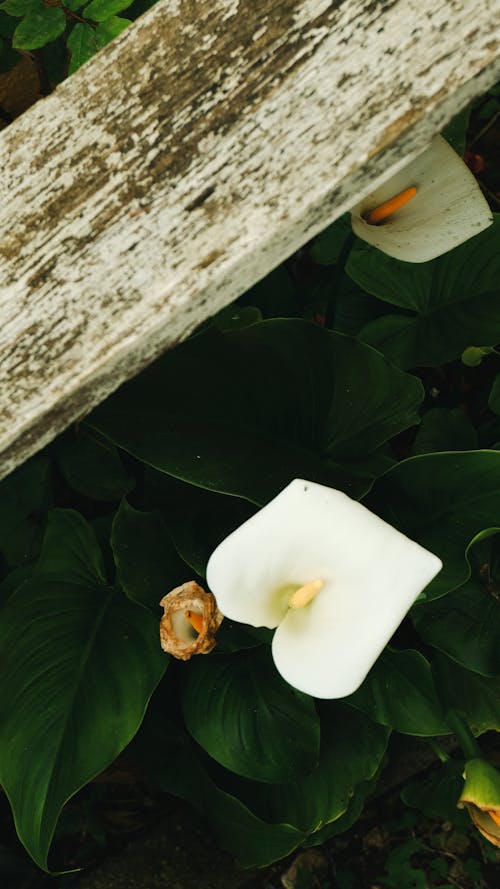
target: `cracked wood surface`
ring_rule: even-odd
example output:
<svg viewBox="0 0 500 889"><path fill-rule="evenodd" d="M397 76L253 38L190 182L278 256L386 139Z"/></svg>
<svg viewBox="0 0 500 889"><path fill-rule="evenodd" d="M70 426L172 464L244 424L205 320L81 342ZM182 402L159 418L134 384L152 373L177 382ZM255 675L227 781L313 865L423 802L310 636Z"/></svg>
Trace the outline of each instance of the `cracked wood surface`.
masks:
<svg viewBox="0 0 500 889"><path fill-rule="evenodd" d="M418 154L456 112L500 77L498 39L500 0L162 0L99 55L0 134L0 476L11 470L193 328L244 291L406 162Z"/></svg>

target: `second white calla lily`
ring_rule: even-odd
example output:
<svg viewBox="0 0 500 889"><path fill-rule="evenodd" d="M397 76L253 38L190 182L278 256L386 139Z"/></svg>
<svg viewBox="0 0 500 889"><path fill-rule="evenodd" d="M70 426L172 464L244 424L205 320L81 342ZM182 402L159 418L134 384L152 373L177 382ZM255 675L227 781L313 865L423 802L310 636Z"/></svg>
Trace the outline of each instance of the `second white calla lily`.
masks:
<svg viewBox="0 0 500 889"><path fill-rule="evenodd" d="M425 262L445 253L487 228L493 221L492 214L475 178L462 159L441 136L437 136L423 153L395 175L367 195L351 212L352 229L356 235L392 257L409 262ZM377 222L369 222L372 212L401 194L408 198L403 205Z"/></svg>
<svg viewBox="0 0 500 889"><path fill-rule="evenodd" d="M315 483L296 479L266 506L226 538L211 555L207 568L207 580L222 613L232 620L276 629L272 645L273 658L278 671L289 684L302 691L320 698L341 698L356 690L417 597L443 566L439 559L343 493Z"/></svg>

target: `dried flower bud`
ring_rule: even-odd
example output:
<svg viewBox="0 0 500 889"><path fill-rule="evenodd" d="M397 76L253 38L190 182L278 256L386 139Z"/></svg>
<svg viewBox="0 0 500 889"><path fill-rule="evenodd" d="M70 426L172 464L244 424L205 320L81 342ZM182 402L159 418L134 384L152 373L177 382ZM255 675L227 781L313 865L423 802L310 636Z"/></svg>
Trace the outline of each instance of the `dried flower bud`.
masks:
<svg viewBox="0 0 500 889"><path fill-rule="evenodd" d="M189 581L174 589L161 599L160 605L164 607L164 614L160 622L160 640L162 649L178 659L187 660L193 655L209 653L216 645L215 634L224 617L219 610L214 596L194 581Z"/></svg>

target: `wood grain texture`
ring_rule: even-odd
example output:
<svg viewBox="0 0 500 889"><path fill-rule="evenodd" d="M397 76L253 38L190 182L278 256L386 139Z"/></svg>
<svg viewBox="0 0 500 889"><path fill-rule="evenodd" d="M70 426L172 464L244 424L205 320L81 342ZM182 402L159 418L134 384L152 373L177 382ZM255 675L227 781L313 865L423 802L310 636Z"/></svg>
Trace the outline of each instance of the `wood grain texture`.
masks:
<svg viewBox="0 0 500 889"><path fill-rule="evenodd" d="M500 0L162 0L86 66L0 134L0 474L5 474L206 318L236 297L425 147L429 139L468 101L499 78Z"/></svg>

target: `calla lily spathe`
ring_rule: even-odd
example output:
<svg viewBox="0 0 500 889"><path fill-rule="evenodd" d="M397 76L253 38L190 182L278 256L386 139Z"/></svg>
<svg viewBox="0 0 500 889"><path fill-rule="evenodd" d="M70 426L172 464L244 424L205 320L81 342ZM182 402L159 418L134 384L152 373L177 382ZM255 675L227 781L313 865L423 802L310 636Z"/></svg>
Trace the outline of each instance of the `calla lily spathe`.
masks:
<svg viewBox="0 0 500 889"><path fill-rule="evenodd" d="M419 594L443 566L440 560L342 492L312 482L296 479L265 507L226 538L211 555L207 568L207 580L222 613L232 620L276 629L272 645L272 653L277 670L289 684L302 691L320 698L341 698L356 690Z"/></svg>
<svg viewBox="0 0 500 889"><path fill-rule="evenodd" d="M423 153L399 172L369 194L351 211L352 229L357 236L391 256L409 262L425 262L445 253L487 228L493 221L492 213L471 171L443 137L437 136ZM372 224L366 220L369 213L386 202L411 189L416 189L415 195L380 223Z"/></svg>
<svg viewBox="0 0 500 889"><path fill-rule="evenodd" d="M457 806L461 808L466 806L473 823L487 840L500 848L500 773L488 762L480 758L475 758L466 763L464 771L465 784Z"/></svg>

